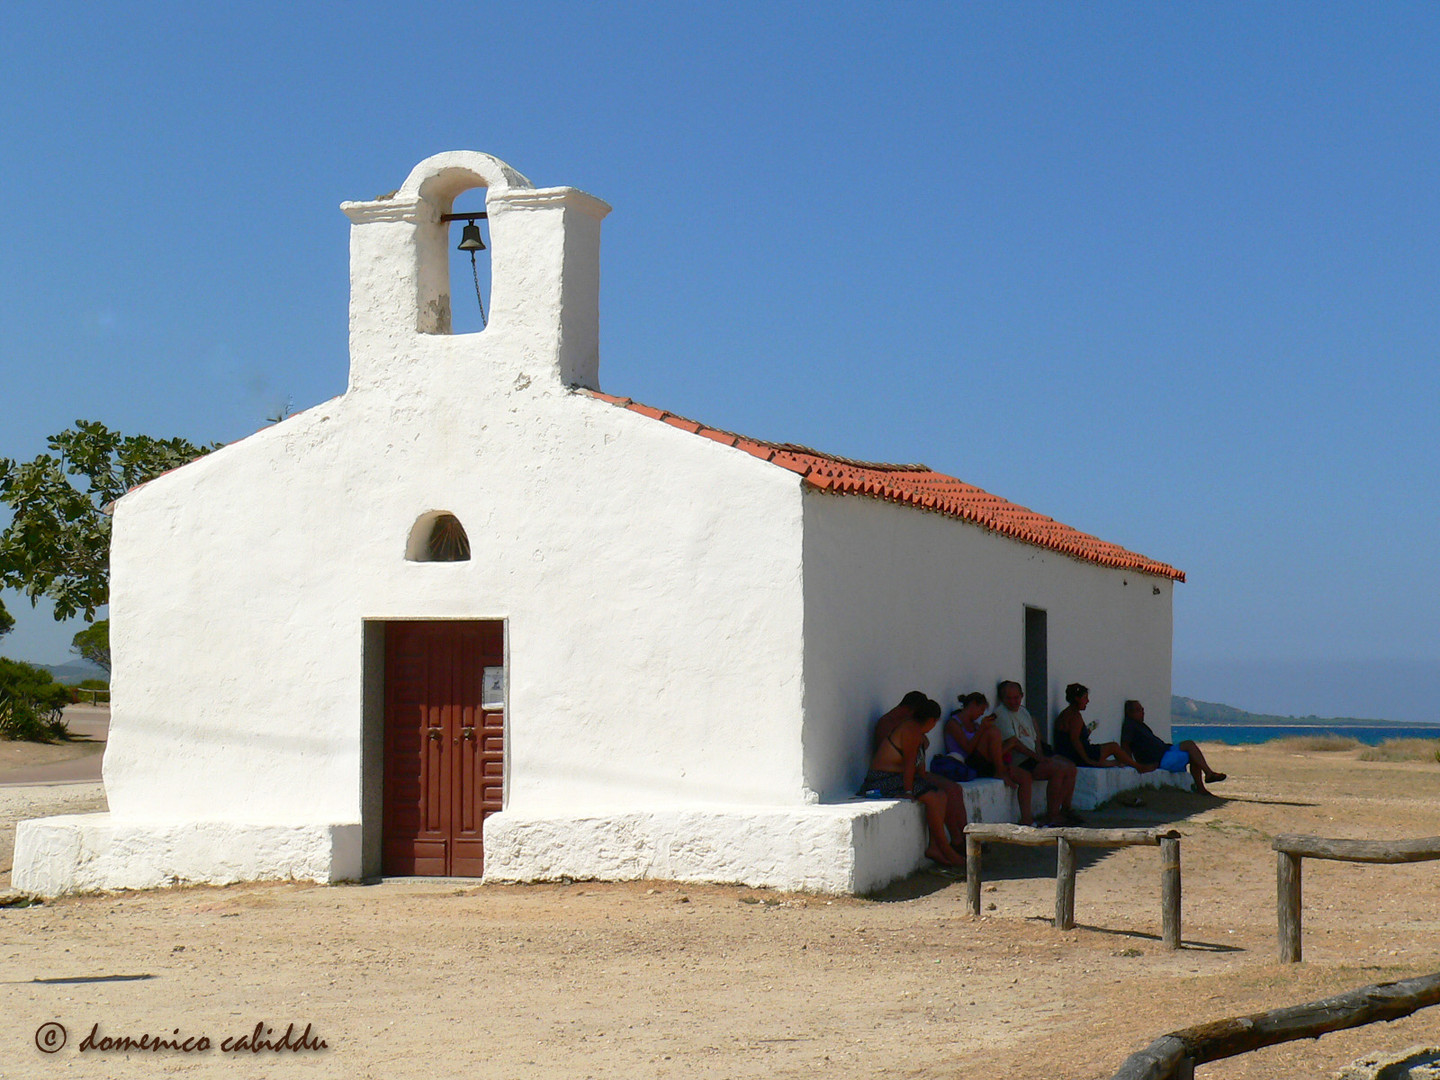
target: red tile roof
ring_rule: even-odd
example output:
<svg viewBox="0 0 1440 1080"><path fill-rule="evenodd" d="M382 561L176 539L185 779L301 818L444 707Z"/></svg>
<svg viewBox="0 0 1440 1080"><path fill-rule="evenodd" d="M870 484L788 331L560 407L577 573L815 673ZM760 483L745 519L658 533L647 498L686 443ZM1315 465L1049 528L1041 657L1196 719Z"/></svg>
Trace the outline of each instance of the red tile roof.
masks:
<svg viewBox="0 0 1440 1080"><path fill-rule="evenodd" d="M735 448L798 474L813 489L844 495L860 495L928 510L986 528L1004 536L1100 565L1157 575L1184 582L1185 572L1073 528L923 465L862 462L839 457L794 444L766 442L710 427L666 411L647 406L624 397L586 390L587 395Z"/></svg>

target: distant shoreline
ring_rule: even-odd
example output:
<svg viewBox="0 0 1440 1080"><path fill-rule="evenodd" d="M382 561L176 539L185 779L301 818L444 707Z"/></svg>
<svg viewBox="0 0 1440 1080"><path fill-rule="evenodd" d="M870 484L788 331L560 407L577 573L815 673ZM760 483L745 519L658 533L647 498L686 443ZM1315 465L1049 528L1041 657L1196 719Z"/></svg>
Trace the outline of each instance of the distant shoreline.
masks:
<svg viewBox="0 0 1440 1080"><path fill-rule="evenodd" d="M1203 723L1172 723L1170 740L1177 743L1187 740L1235 745L1255 745L1280 740L1311 737L1344 739L1373 747L1392 741L1411 740L1440 741L1440 724L1359 724L1306 723L1256 724L1207 722Z"/></svg>
<svg viewBox="0 0 1440 1080"><path fill-rule="evenodd" d="M1172 718L1172 726L1199 727L1233 727L1238 728L1261 727L1297 727L1310 729L1319 728L1332 729L1350 727L1372 728L1379 727L1430 729L1440 729L1440 723L1424 721L1401 721L1352 719L1306 718L1291 717L1258 723L1254 720L1196 720L1177 718Z"/></svg>
<svg viewBox="0 0 1440 1080"><path fill-rule="evenodd" d="M1288 727L1342 729L1363 728L1425 728L1440 725L1440 713L1427 720L1370 718L1348 716L1286 715L1255 713L1229 705L1176 695L1171 695L1171 725L1202 725L1233 728L1264 727Z"/></svg>

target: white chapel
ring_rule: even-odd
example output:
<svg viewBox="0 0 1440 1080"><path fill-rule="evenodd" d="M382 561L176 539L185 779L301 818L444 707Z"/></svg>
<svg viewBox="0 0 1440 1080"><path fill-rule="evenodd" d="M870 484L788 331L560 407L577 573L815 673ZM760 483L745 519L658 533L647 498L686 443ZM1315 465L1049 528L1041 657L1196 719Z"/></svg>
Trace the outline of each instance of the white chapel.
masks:
<svg viewBox="0 0 1440 1080"><path fill-rule="evenodd" d="M1068 680L1090 684L1103 736L1115 738L1126 697L1169 711L1173 588L1181 572L921 466L852 461L803 447L752 440L600 390L598 252L606 203L571 187L541 188L486 153L449 152L422 161L392 196L342 205L351 222L350 377L345 393L133 490L115 505L112 556L113 708L103 773L109 812L21 822L12 882L34 893L287 878L328 882L408 875L478 877L491 881L663 878L839 892L868 892L920 866L926 841L915 805L855 800L875 717L914 687L938 697L1020 678L1039 716ZM489 325L477 333L451 334L449 262L455 197L484 187L492 278Z"/></svg>

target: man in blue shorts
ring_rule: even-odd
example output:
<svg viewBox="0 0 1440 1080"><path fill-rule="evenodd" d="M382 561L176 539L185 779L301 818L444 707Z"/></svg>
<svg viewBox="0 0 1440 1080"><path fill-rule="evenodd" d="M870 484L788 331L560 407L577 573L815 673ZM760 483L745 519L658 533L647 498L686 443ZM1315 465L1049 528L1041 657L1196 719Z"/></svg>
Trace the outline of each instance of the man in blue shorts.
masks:
<svg viewBox="0 0 1440 1080"><path fill-rule="evenodd" d="M1188 767L1199 793L1209 795L1205 782L1216 783L1227 779L1226 774L1214 771L1209 765L1197 744L1188 739L1177 746L1162 741L1145 722L1143 705L1137 700L1131 699L1124 703L1124 717L1120 743L1138 762L1156 765L1170 772L1184 771Z"/></svg>

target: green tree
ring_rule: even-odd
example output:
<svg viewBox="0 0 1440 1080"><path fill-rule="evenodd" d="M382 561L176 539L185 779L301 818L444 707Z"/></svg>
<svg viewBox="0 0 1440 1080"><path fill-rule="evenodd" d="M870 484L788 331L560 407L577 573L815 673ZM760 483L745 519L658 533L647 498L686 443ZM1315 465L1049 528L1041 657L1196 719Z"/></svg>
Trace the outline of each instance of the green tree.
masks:
<svg viewBox="0 0 1440 1080"><path fill-rule="evenodd" d="M109 621L106 619L95 622L85 629L76 633L72 639L72 649L84 659L103 668L108 674L111 670L111 664L109 634Z"/></svg>
<svg viewBox="0 0 1440 1080"><path fill-rule="evenodd" d="M0 602L0 638L2 638L12 630L14 626L14 618L5 608L3 602Z"/></svg>
<svg viewBox="0 0 1440 1080"><path fill-rule="evenodd" d="M61 713L70 700L70 690L55 681L49 672L31 665L0 657L0 738L43 741L66 737L66 727Z"/></svg>
<svg viewBox="0 0 1440 1080"><path fill-rule="evenodd" d="M0 457L0 501L12 510L13 520L0 536L0 586L20 590L35 604L42 597L52 599L57 622L82 613L89 618L108 601L110 519L105 509L131 488L216 449L220 444L199 447L181 438L158 439L147 436L124 436L95 421L77 421L75 426L48 439L49 451L24 464Z"/></svg>

